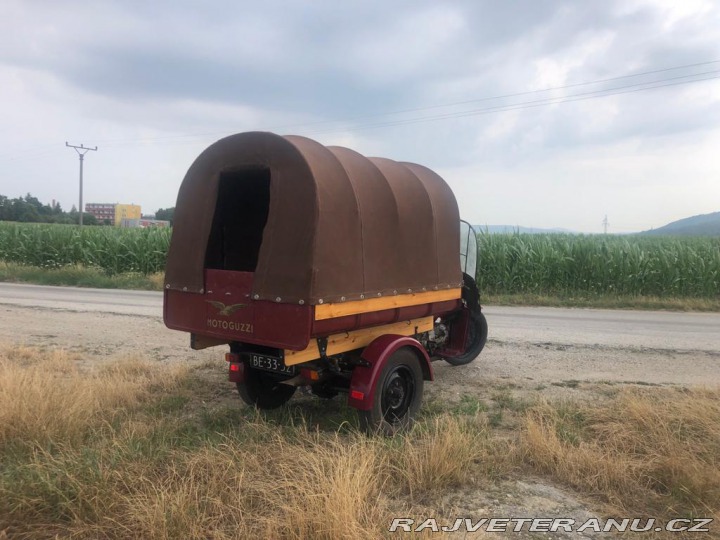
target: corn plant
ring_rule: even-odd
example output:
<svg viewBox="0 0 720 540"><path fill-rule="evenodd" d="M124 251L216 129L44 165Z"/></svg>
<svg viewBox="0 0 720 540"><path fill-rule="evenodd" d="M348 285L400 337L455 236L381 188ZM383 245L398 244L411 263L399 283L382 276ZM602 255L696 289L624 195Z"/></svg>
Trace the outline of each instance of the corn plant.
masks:
<svg viewBox="0 0 720 540"><path fill-rule="evenodd" d="M717 297L720 293L720 238L679 237L608 236L551 234L545 235L480 233L479 238L480 248L480 261L477 278L481 291L497 294L529 293L534 294L596 294L645 295L663 297Z"/></svg>
<svg viewBox="0 0 720 540"><path fill-rule="evenodd" d="M481 292L492 294L528 294L643 295L665 297L699 297L714 298L720 296L720 238L574 235L552 234L545 235L480 233L479 237L480 251L477 279ZM110 275L129 272L146 274L163 271L171 232L167 228L125 229L110 227L80 227L69 225L27 224L0 222L0 260L37 267L54 268L77 264L101 269Z"/></svg>
<svg viewBox="0 0 720 540"><path fill-rule="evenodd" d="M170 228L125 229L110 227L79 227L71 225L0 223L0 260L15 263L38 267L55 268L71 265L80 265L99 268L111 275L121 273L132 272L146 274L163 271L170 237Z"/></svg>

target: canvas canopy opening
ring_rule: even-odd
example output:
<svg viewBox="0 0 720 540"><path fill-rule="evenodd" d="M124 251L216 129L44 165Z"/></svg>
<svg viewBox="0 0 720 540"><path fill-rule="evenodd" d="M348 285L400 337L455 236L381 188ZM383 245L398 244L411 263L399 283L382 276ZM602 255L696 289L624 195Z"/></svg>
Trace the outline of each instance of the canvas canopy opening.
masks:
<svg viewBox="0 0 720 540"><path fill-rule="evenodd" d="M317 304L460 287L462 283L459 254L460 232L458 206L452 191L442 178L424 166L381 158L367 158L345 147L326 147L308 138L252 131L223 138L204 150L188 170L179 191L166 270L166 289L204 293L205 268L254 272L252 298L285 303Z"/></svg>

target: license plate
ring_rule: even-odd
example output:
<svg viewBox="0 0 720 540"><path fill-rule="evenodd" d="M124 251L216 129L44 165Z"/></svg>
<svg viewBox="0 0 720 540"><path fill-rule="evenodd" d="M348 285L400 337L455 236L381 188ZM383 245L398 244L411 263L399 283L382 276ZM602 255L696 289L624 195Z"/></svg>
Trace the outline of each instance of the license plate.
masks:
<svg viewBox="0 0 720 540"><path fill-rule="evenodd" d="M249 362L249 367L286 375L296 375L296 370L295 366L286 366L281 358L260 354L251 353L247 354Z"/></svg>

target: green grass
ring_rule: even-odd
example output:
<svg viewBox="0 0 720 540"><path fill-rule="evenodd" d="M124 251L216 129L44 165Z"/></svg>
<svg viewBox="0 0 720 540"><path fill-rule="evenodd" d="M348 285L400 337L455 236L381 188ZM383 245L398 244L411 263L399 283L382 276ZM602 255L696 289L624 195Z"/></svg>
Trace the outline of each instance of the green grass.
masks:
<svg viewBox="0 0 720 540"><path fill-rule="evenodd" d="M550 294L481 294L481 304L486 305L515 306L535 306L581 308L610 309L661 310L684 311L720 311L720 297L708 298L684 297L668 297L603 294L583 295L568 295L560 292L554 295Z"/></svg>
<svg viewBox="0 0 720 540"><path fill-rule="evenodd" d="M108 275L103 270L96 268L89 268L77 265L54 268L43 268L10 263L0 262L0 282L6 282L29 283L41 285L87 287L112 289L161 290L164 274L160 273L146 275L139 273L127 273Z"/></svg>

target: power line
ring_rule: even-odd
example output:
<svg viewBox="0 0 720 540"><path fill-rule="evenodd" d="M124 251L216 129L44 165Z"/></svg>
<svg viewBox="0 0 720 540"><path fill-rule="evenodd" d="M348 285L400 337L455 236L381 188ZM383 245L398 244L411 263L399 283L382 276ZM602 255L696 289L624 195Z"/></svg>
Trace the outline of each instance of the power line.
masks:
<svg viewBox="0 0 720 540"><path fill-rule="evenodd" d="M443 108L495 100L560 90L584 86L588 86L625 79L695 67L720 63L719 59L710 61L684 65L614 77L547 88L485 97L462 101L407 109L390 112L373 114L360 117L350 118L350 120L398 114ZM339 122L334 120L326 120L312 123L326 123ZM701 74L689 74L680 77L690 77ZM298 124L301 126L311 124ZM295 127L291 125L288 127Z"/></svg>
<svg viewBox="0 0 720 540"><path fill-rule="evenodd" d="M536 90L511 93L468 100L399 110L352 117L338 120L324 120L271 127L267 130L276 131L292 128L299 128L334 124L381 117L453 107L470 104L561 90L586 86L661 73L720 63L720 59L710 61L694 63L596 80L576 83ZM139 139L122 139L99 141L111 146L144 142L153 142L180 139L196 139L205 137L226 135L227 131L214 131L201 133L178 135ZM699 76L710 72L690 74L658 80L653 82L672 80ZM312 133L332 133L338 131L334 129L330 131L315 131ZM650 82L618 87L625 88L645 84L652 84ZM516 105L496 106L499 107L515 106ZM402 122L403 120L391 121L387 122ZM594 92L602 92L608 90L598 90ZM547 99L561 99L559 98L543 98ZM408 119L414 123L413 119Z"/></svg>
<svg viewBox="0 0 720 540"><path fill-rule="evenodd" d="M505 112L573 102L625 94L704 81L718 79L720 75L690 80L684 80L663 84L654 84L677 79L671 78L644 83L639 83L601 90L576 94L555 98L547 98L508 105L500 105L481 109L414 118L370 124L351 125L341 129L332 129L311 132L311 134L321 134L341 132L350 129L367 129L399 126L432 121L482 115L500 112ZM694 77L698 75L689 75L681 78ZM647 86L642 88L633 88L640 85ZM715 71L710 73L720 73L720 71Z"/></svg>
<svg viewBox="0 0 720 540"><path fill-rule="evenodd" d="M360 116L338 120L326 120L271 127L268 130L277 131L294 127L298 128L328 125L327 129L310 130L307 134L321 134L343 132L349 129L369 129L399 126L417 123L519 110L610 96L715 79L719 77L696 78L704 75L720 73L716 70L665 78L556 97L548 97L511 104L421 116L413 118L401 118L362 124L358 123L344 126L342 124L355 120L359 121L367 119L387 117L414 112L420 112L535 94L593 85L720 63L720 60L711 60L648 71L536 90L511 93L462 101ZM128 146L146 142L153 142L163 144L192 144L207 137L227 135L227 131L180 134L139 139L108 139L101 141L110 147ZM14 161L37 157L37 149L24 151L27 155L8 154L0 157L0 161ZM670 84L663 83L679 80L682 82ZM624 91L631 88L635 90Z"/></svg>

